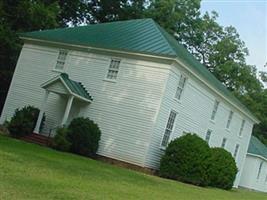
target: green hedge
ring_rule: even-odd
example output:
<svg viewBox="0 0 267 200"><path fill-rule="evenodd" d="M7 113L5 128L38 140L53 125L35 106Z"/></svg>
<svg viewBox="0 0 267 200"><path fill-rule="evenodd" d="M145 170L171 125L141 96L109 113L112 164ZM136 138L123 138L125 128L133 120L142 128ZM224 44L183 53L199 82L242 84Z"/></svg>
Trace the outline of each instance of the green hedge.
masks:
<svg viewBox="0 0 267 200"><path fill-rule="evenodd" d="M227 151L221 148L211 148L211 156L209 160L208 177L209 175L209 186L216 187L228 190L232 188L236 175L238 171L235 161L231 154Z"/></svg>
<svg viewBox="0 0 267 200"><path fill-rule="evenodd" d="M209 186L216 187L224 189L231 189L233 185L237 171L237 169L235 161L229 152L221 148L210 148L206 142L195 134L188 134L174 140L170 143L166 149L165 153L162 157L160 163L160 168L159 172L161 176L172 179L201 186Z"/></svg>
<svg viewBox="0 0 267 200"><path fill-rule="evenodd" d="M67 139L68 129L64 127L57 129L55 137L53 138L52 147L58 150L63 151L69 151L70 149L71 144Z"/></svg>
<svg viewBox="0 0 267 200"><path fill-rule="evenodd" d="M162 158L160 164L160 175L164 177L173 179L192 184L204 186L208 184L207 170L208 166L208 159L210 156L210 150L208 145L206 142L196 135L186 134L188 135L183 136L172 141L168 146L165 152L165 154Z"/></svg>
<svg viewBox="0 0 267 200"><path fill-rule="evenodd" d="M32 133L35 127L38 117L39 113L39 109L32 106L26 106L21 109L16 109L14 114L11 120L8 124L8 129L11 135L15 137L19 137L30 134ZM45 114L42 120L41 126L41 130L43 126L45 119Z"/></svg>

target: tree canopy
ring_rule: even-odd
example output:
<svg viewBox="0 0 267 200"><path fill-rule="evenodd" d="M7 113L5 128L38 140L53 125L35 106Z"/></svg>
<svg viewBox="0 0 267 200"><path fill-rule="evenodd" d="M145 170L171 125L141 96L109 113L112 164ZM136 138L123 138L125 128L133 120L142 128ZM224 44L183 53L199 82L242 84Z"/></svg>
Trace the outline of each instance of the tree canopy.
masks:
<svg viewBox="0 0 267 200"><path fill-rule="evenodd" d="M217 22L218 14L214 11L209 13L200 14L201 0L96 0L2 0L0 3L0 37L1 44L0 49L0 77L1 81L0 90L0 111L3 105L13 73L18 55L22 44L18 37L18 33L22 32L60 27L73 26L77 26L81 24L98 23L139 18L153 18L182 44L226 86L231 91L260 119L261 123L255 126L253 133L255 134L263 141L267 141L267 116L266 107L267 103L266 92L261 82L257 77L258 73L256 67L246 64L246 57L249 52L244 43L241 39L236 29L232 26L224 27ZM261 79L267 81L267 72L261 72Z"/></svg>

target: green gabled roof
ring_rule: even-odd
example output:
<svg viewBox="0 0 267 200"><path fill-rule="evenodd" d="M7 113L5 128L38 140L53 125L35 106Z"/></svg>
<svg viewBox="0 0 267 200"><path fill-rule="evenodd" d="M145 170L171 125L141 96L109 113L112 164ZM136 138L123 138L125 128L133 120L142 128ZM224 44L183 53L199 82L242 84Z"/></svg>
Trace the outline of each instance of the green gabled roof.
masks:
<svg viewBox="0 0 267 200"><path fill-rule="evenodd" d="M248 154L249 153L261 156L267 159L267 147L254 136L252 136L250 142L248 150Z"/></svg>
<svg viewBox="0 0 267 200"><path fill-rule="evenodd" d="M63 43L101 48L115 50L138 53L161 56L171 58L177 58L187 65L189 67L208 83L225 96L232 100L236 104L246 112L252 116L251 112L229 91L226 88L210 71L198 61L181 45L176 41L174 37L169 34L155 22L151 19L136 19L138 20L133 20L114 22L69 28L54 29L52 30L38 31L21 34L22 37L38 39L43 40Z"/></svg>
<svg viewBox="0 0 267 200"><path fill-rule="evenodd" d="M89 100L91 101L93 100L89 93L82 84L82 83L72 80L69 78L68 74L64 73L61 73L60 75L62 78L64 82L71 91L75 94L79 96Z"/></svg>
<svg viewBox="0 0 267 200"><path fill-rule="evenodd" d="M139 20L134 20L106 23L84 26L68 28L64 28L40 31L25 33L21 34L22 37L27 37L51 41L65 43L80 45L85 45L93 47L103 48L108 49L112 49L149 54L159 55L173 57L177 57L175 52L161 34L155 22L151 19L141 19Z"/></svg>

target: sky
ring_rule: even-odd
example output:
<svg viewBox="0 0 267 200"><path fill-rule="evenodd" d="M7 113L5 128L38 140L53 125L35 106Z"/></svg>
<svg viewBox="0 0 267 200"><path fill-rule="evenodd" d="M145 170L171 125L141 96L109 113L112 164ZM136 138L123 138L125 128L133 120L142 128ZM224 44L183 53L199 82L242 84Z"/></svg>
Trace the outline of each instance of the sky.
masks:
<svg viewBox="0 0 267 200"><path fill-rule="evenodd" d="M227 26L231 25L235 27L241 38L245 43L250 55L246 59L247 63L252 65L256 65L259 71L263 71L267 72L267 65L265 68L264 66L267 61L267 0L202 0L201 7L201 12L204 13L207 11L209 12L213 10L219 14L217 21L220 25Z"/></svg>

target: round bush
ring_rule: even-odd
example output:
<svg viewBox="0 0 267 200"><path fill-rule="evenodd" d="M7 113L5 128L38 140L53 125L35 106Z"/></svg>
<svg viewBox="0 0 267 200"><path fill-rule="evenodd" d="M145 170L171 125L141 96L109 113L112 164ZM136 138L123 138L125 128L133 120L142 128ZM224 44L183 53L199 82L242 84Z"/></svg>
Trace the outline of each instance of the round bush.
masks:
<svg viewBox="0 0 267 200"><path fill-rule="evenodd" d="M71 144L67 139L68 129L64 127L57 129L55 137L53 138L52 147L58 150L63 151L69 151Z"/></svg>
<svg viewBox="0 0 267 200"><path fill-rule="evenodd" d="M21 109L16 109L15 112L8 125L8 129L11 135L16 137L20 137L26 135L31 134L33 131L38 118L39 113L39 109L32 106L26 106ZM41 126L41 130L45 120L45 115L42 120Z"/></svg>
<svg viewBox="0 0 267 200"><path fill-rule="evenodd" d="M234 180L235 180L236 174L238 171L235 161L231 154L227 151L221 148L211 148L211 156L209 160L209 166L208 170L209 180L209 186L216 187L228 190L232 188Z"/></svg>
<svg viewBox="0 0 267 200"><path fill-rule="evenodd" d="M161 176L177 180L184 182L202 186L206 186L208 183L207 171L208 165L207 161L210 156L210 149L207 143L196 135L188 134L172 141L168 146L161 160L160 164L160 168L159 172Z"/></svg>
<svg viewBox="0 0 267 200"><path fill-rule="evenodd" d="M71 144L70 150L74 153L91 157L94 157L98 148L98 144L100 139L101 133L100 129L99 129L98 125L88 118L78 117L80 118L73 119L69 126L68 127L69 132L68 130L67 138L68 140Z"/></svg>

